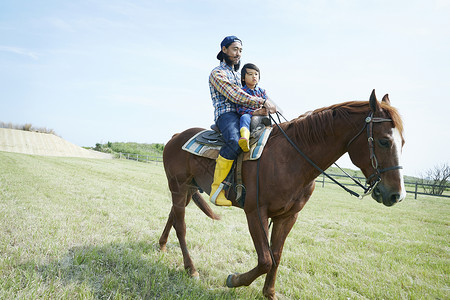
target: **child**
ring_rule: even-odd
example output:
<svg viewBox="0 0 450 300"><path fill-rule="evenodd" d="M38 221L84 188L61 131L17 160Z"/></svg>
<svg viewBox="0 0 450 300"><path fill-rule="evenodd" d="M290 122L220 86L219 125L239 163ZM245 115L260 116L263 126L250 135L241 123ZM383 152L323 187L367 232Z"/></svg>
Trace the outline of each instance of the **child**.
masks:
<svg viewBox="0 0 450 300"><path fill-rule="evenodd" d="M253 96L256 96L267 100L268 98L265 90L257 86L260 78L260 71L258 67L254 64L248 63L243 66L241 73L241 80L243 88L242 89L247 93ZM238 142L241 149L245 152L249 152L250 124L251 118L255 110L238 104L237 108L237 112L241 114L240 121L240 132L241 136Z"/></svg>

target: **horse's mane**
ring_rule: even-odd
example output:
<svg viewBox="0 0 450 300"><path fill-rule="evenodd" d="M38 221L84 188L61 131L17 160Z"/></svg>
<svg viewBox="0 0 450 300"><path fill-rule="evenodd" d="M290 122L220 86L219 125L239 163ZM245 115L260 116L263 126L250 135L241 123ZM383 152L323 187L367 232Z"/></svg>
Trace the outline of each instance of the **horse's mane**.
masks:
<svg viewBox="0 0 450 300"><path fill-rule="evenodd" d="M324 142L326 134L333 134L333 122L335 118L342 118L352 124L350 117L353 114L369 114L369 101L348 101L307 112L289 122L283 123L282 128L287 131L290 128L294 128L296 137L307 143ZM398 129L403 139L403 123L400 115L396 109L385 102L381 102L380 105L383 110L393 120L394 127Z"/></svg>

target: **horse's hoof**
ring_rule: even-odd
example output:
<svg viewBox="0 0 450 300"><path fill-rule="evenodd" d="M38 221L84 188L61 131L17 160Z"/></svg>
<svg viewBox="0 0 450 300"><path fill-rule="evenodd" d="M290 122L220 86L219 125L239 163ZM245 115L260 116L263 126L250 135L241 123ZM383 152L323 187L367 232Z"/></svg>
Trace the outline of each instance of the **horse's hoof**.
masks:
<svg viewBox="0 0 450 300"><path fill-rule="evenodd" d="M196 279L194 280L199 280L199 273L197 271L193 272L191 275L190 273L191 278Z"/></svg>
<svg viewBox="0 0 450 300"><path fill-rule="evenodd" d="M271 294L269 294L263 293L265 297L269 300L278 300L278 298L275 293Z"/></svg>
<svg viewBox="0 0 450 300"><path fill-rule="evenodd" d="M226 286L229 288L234 288L233 284L232 283L232 278L233 276L239 274L237 273L233 273L235 274L230 274L227 278L226 282Z"/></svg>
<svg viewBox="0 0 450 300"><path fill-rule="evenodd" d="M233 286L231 282L231 277L232 279L233 274L230 274L227 278L226 282L226 286L229 288L233 288Z"/></svg>

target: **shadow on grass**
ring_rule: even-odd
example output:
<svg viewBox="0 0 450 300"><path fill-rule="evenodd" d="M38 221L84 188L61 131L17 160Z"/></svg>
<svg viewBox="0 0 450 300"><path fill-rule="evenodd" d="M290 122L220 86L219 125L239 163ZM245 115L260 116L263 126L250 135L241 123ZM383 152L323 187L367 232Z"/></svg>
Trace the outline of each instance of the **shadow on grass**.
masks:
<svg viewBox="0 0 450 300"><path fill-rule="evenodd" d="M152 244L141 242L133 244L111 244L99 246L92 246L74 247L61 259L36 268L47 285L57 284L62 285L62 289L66 290L66 294L77 298L118 299L233 299L239 298L233 289L222 289L218 287L209 287L200 281L190 278L184 270L176 268L169 268L165 262L163 253L155 255L157 251Z"/></svg>

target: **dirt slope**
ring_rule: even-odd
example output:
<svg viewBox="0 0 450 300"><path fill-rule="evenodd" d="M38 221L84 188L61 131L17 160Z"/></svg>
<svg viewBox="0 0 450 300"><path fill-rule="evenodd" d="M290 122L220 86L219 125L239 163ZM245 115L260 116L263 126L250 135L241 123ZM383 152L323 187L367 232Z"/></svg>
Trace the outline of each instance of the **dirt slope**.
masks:
<svg viewBox="0 0 450 300"><path fill-rule="evenodd" d="M95 151L85 149L75 145L55 135L11 129L0 128L0 151L13 152L36 155L49 156L79 157L105 159L111 158L111 155Z"/></svg>

